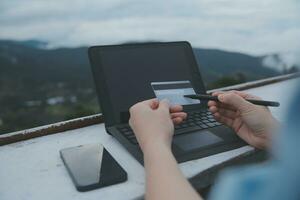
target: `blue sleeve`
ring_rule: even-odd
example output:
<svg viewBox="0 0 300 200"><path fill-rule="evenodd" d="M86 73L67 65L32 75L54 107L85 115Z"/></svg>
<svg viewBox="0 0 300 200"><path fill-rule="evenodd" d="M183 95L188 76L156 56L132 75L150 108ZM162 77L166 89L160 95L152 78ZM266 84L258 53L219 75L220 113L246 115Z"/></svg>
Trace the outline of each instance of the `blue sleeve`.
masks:
<svg viewBox="0 0 300 200"><path fill-rule="evenodd" d="M279 166L279 163L270 163L268 164L264 164L238 169L232 169L224 173L214 187L210 196L210 199L215 200L257 200L268 199L277 200L287 199L291 200L296 199L300 200L300 189L299 191L300 181L299 171L287 172L284 166Z"/></svg>
<svg viewBox="0 0 300 200"><path fill-rule="evenodd" d="M283 126L282 130L273 146L274 159L264 164L256 165L244 168L232 169L225 172L220 177L212 190L210 197L211 200L255 200L270 199L275 200L292 199L300 199L300 90L293 102L287 118L287 124Z"/></svg>

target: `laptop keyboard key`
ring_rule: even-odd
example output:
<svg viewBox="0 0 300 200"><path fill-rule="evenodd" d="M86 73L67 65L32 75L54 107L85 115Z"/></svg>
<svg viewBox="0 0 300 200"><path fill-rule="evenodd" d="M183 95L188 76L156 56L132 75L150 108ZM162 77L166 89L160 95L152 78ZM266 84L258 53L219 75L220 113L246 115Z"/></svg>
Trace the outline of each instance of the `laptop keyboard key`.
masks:
<svg viewBox="0 0 300 200"><path fill-rule="evenodd" d="M221 123L216 121L213 123L217 126L219 126L223 124Z"/></svg>
<svg viewBox="0 0 300 200"><path fill-rule="evenodd" d="M133 138L135 138L135 135L133 133L130 135L125 136L130 139Z"/></svg>
<svg viewBox="0 0 300 200"><path fill-rule="evenodd" d="M136 138L134 138L130 140L130 142L136 145L138 144L138 140L137 142Z"/></svg>
<svg viewBox="0 0 300 200"><path fill-rule="evenodd" d="M207 120L210 122L215 122L217 120L210 118Z"/></svg>
<svg viewBox="0 0 300 200"><path fill-rule="evenodd" d="M203 124L199 125L201 128L209 128L207 125Z"/></svg>
<svg viewBox="0 0 300 200"><path fill-rule="evenodd" d="M132 131L124 131L126 132L121 132L126 136L134 135Z"/></svg>
<svg viewBox="0 0 300 200"><path fill-rule="evenodd" d="M216 125L213 123L206 123L206 125L210 127L214 127Z"/></svg>

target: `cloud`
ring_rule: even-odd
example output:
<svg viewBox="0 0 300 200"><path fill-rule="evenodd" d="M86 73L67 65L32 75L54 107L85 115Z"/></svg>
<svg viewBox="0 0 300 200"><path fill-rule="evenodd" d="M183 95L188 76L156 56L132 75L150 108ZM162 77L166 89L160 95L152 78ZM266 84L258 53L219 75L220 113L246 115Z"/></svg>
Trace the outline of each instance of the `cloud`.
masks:
<svg viewBox="0 0 300 200"><path fill-rule="evenodd" d="M48 1L26 0L1 0L0 5L0 23L1 29L0 38L21 40L36 39L48 41L52 47L67 46L77 46L97 44L110 44L131 41L138 41L157 40L161 41L188 40L195 46L202 47L217 48L244 52L257 55L276 52L298 54L300 47L300 15L298 11L300 7L299 2L295 0L284 1L278 0L192 0L188 1L176 0L161 1L157 0L91 0L87 1L77 0L56 0Z"/></svg>

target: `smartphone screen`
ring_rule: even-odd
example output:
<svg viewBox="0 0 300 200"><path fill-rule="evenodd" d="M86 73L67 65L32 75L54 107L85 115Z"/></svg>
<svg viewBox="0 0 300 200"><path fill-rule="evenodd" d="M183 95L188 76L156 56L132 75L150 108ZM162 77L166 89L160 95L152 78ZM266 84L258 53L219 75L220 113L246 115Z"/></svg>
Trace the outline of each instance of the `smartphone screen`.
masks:
<svg viewBox="0 0 300 200"><path fill-rule="evenodd" d="M61 157L78 191L86 191L107 186L114 184L123 182L127 180L127 173L101 144L89 144L63 149L60 152Z"/></svg>

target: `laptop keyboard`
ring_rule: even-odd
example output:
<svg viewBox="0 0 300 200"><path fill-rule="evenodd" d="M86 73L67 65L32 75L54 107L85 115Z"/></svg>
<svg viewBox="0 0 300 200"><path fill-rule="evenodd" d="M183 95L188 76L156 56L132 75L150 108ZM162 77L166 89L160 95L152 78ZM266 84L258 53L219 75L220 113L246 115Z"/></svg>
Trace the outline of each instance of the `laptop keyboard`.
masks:
<svg viewBox="0 0 300 200"><path fill-rule="evenodd" d="M182 123L178 125L175 125L175 130L174 135L178 135L189 132L201 130L210 128L222 125L222 124L216 121L213 116L211 112L207 110L200 110L202 111L198 111L188 112L188 118ZM117 127L117 128L130 142L134 144L138 144L138 143L132 130L129 125L125 124L123 125Z"/></svg>

